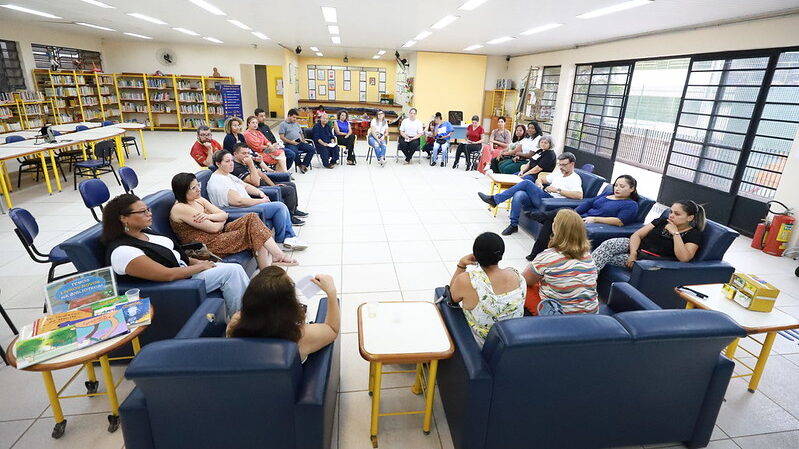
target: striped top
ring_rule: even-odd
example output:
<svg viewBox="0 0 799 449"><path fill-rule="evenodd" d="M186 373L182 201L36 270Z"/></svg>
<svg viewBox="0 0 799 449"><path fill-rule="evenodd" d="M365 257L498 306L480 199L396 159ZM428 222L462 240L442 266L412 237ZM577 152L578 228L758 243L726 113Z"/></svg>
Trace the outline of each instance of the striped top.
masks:
<svg viewBox="0 0 799 449"><path fill-rule="evenodd" d="M517 277L519 282L517 288L505 293L499 294L494 293L489 277L481 267L476 267L475 269L467 271L471 285L475 290L478 296L478 303L473 310L462 309L467 321L471 328L476 341L482 347L489 332L494 323L501 320L517 317L522 317L526 290L526 283L524 279L515 269L511 269Z"/></svg>
<svg viewBox="0 0 799 449"><path fill-rule="evenodd" d="M531 270L542 277L540 288L540 296L542 300L549 299L556 300L560 303L564 314L583 313L597 313L598 309L597 284L597 271L594 261L588 252L583 259L570 259L552 248L548 248L537 256L531 263Z"/></svg>

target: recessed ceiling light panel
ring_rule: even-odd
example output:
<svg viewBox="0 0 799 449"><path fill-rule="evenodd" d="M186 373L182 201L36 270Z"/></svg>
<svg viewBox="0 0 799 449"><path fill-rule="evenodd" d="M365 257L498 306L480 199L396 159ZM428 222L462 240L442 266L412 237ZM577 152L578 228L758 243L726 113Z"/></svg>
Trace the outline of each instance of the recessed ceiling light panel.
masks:
<svg viewBox="0 0 799 449"><path fill-rule="evenodd" d="M447 15L431 26L431 28L436 29L441 29L447 26L455 21L459 18L459 16Z"/></svg>
<svg viewBox="0 0 799 449"><path fill-rule="evenodd" d="M190 2L203 9L213 14L222 16L227 15L223 11L204 0L189 0Z"/></svg>
<svg viewBox="0 0 799 449"><path fill-rule="evenodd" d="M139 13L128 13L127 15L152 23L162 25L166 25L166 22L163 21L159 19L155 18Z"/></svg>
<svg viewBox="0 0 799 449"><path fill-rule="evenodd" d="M594 10L577 16L577 18L586 19L594 18L618 12L652 3L654 0L632 0L607 7Z"/></svg>
<svg viewBox="0 0 799 449"><path fill-rule="evenodd" d="M327 23L336 23L337 21L337 15L336 8L332 7L321 7L324 19Z"/></svg>
<svg viewBox="0 0 799 449"><path fill-rule="evenodd" d="M60 19L63 18L52 14L40 11L27 8L12 4L5 4L1 6L5 8L38 16L55 19Z"/></svg>

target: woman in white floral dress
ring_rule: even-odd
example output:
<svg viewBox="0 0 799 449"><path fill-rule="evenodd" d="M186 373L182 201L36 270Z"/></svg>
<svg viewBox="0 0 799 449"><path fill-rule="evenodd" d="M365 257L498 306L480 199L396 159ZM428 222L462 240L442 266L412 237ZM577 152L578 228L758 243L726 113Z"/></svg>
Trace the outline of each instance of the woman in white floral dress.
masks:
<svg viewBox="0 0 799 449"><path fill-rule="evenodd" d="M461 258L450 283L450 288L453 301L461 304L468 323L478 344L482 346L493 324L501 320L522 316L526 291L526 282L520 273L512 268L499 268L498 264L504 253L504 242L500 236L487 231L476 238L473 245L473 253Z"/></svg>

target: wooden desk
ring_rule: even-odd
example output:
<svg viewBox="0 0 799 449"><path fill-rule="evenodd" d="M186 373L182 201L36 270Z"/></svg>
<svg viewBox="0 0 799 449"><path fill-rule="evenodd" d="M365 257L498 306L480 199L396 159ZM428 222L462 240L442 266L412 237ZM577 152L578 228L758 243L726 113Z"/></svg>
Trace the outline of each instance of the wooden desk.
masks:
<svg viewBox="0 0 799 449"><path fill-rule="evenodd" d="M430 433L433 401L438 360L450 358L454 352L454 345L438 310L433 303L421 301L415 302L374 302L362 304L358 307L358 327L359 349L361 356L370 363L369 390L372 400L370 437L374 448L378 447L377 435L378 431L378 420L380 416L423 414L423 431L426 435ZM415 394L424 394L425 408L421 411L380 413L379 408L382 374L416 373L416 381L410 390ZM401 364L412 363L416 364L416 370L383 371L383 364Z"/></svg>
<svg viewBox="0 0 799 449"><path fill-rule="evenodd" d="M509 174L492 173L488 175L491 182L490 187L490 195L498 194L499 193L510 188L523 181L523 179L517 175ZM488 210L493 210L494 217L496 217L499 204L497 207L488 206ZM505 202L507 210L510 210L512 199L509 199Z"/></svg>
<svg viewBox="0 0 799 449"><path fill-rule="evenodd" d="M725 355L752 371L751 372L732 376L733 378L744 377L751 377L748 387L749 392L754 392L757 388L778 331L799 329L799 320L788 314L779 310L775 309L768 313L751 311L728 299L723 295L721 290L722 284L688 285L687 287L707 295L707 298L700 298L692 292L675 287L675 292L687 302L686 308L690 309L695 308L718 311L726 314L747 331L749 338L762 346L759 354L755 354L743 348L742 350L756 358L756 363L753 368L734 356L740 339L737 339L726 348ZM762 342L753 337L758 334L766 334Z"/></svg>

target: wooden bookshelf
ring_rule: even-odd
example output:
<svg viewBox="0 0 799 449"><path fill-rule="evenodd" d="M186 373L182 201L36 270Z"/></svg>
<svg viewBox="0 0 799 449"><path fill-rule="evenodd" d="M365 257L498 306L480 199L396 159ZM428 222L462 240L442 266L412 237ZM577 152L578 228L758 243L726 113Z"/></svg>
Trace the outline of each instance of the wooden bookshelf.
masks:
<svg viewBox="0 0 799 449"><path fill-rule="evenodd" d="M4 132L22 130L25 125L21 115L19 107L17 103L17 97L12 93L0 93L0 132Z"/></svg>
<svg viewBox="0 0 799 449"><path fill-rule="evenodd" d="M232 84L232 77L203 77L202 83L205 96L206 118L209 127L215 130L223 130L225 120L221 91L218 87L223 84Z"/></svg>

